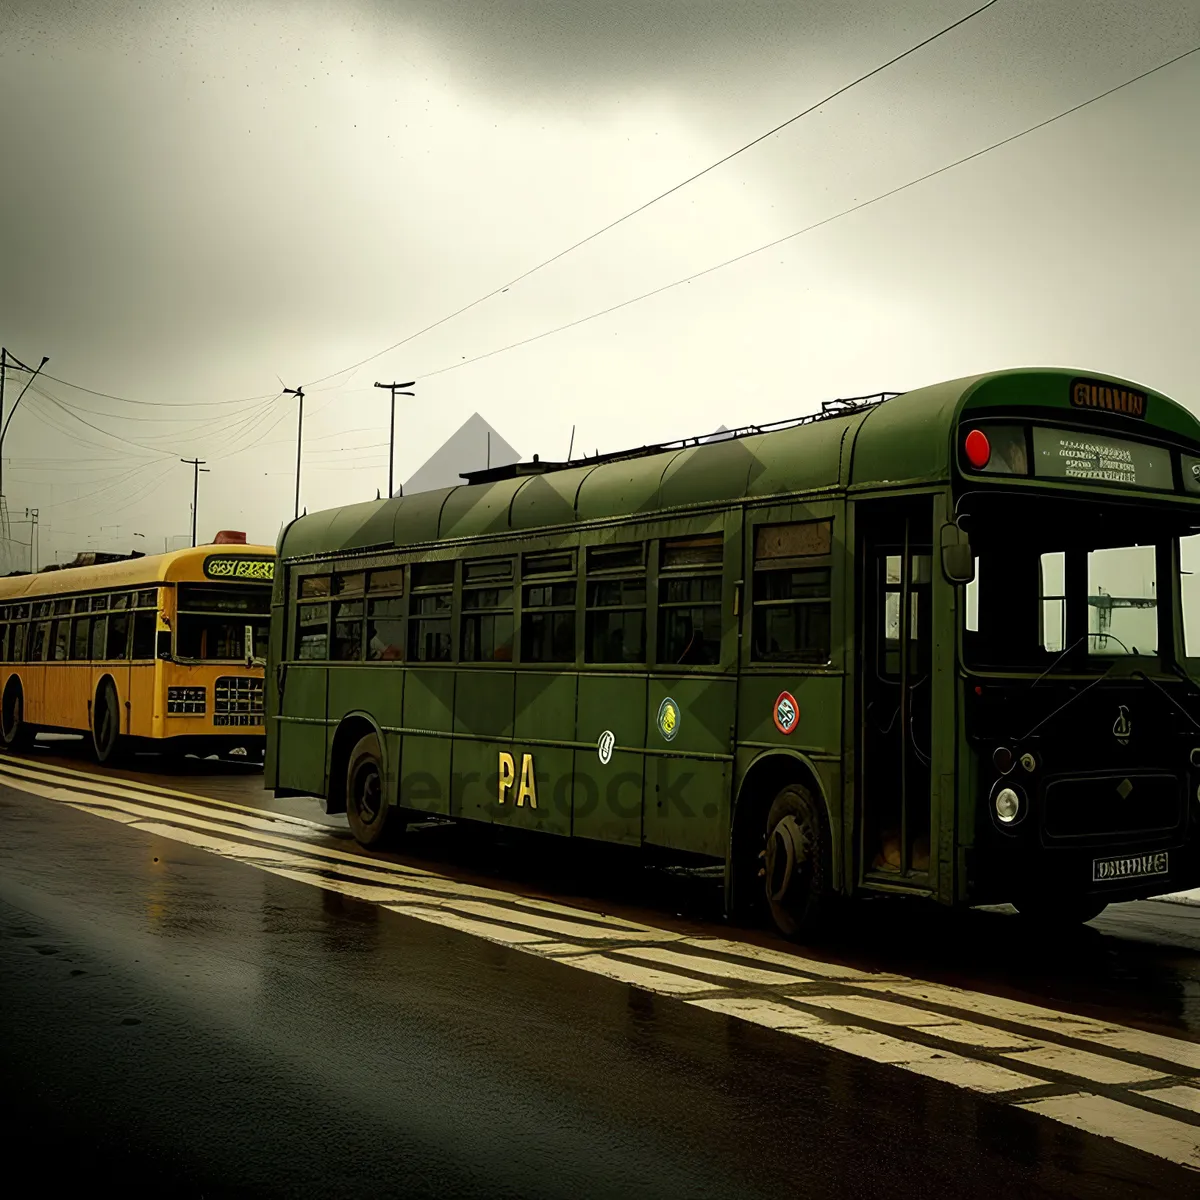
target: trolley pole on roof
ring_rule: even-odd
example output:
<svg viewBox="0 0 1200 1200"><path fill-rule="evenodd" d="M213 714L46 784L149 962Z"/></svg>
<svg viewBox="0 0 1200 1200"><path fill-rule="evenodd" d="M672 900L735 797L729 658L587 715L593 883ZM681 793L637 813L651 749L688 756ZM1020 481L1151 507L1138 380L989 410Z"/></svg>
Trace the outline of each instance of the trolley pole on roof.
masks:
<svg viewBox="0 0 1200 1200"><path fill-rule="evenodd" d="M414 396L415 392L400 390L413 387L416 381L409 381L402 383L393 382L389 384L380 382L375 382L374 387L388 389L391 394L391 409L390 422L388 476L389 498L394 495L394 450L395 428L395 404L397 395Z"/></svg>
<svg viewBox="0 0 1200 1200"><path fill-rule="evenodd" d="M303 404L304 395L302 387L296 389L284 388L282 393L296 396L298 401L297 445L294 520L300 516L300 492Z"/></svg>
<svg viewBox="0 0 1200 1200"><path fill-rule="evenodd" d="M192 547L196 546L198 488L198 473L210 473L202 466L205 460L191 459L193 460L180 459L182 463L193 465L194 471L191 540Z"/></svg>

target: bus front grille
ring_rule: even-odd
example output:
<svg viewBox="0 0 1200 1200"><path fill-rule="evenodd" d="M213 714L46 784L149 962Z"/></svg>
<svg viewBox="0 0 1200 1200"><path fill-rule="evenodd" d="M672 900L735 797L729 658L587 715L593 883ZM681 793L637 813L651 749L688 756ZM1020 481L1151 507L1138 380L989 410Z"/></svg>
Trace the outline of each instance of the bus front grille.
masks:
<svg viewBox="0 0 1200 1200"><path fill-rule="evenodd" d="M264 681L259 677L218 677L214 690L214 708L213 725L218 726L259 726L263 725L264 701Z"/></svg>
<svg viewBox="0 0 1200 1200"><path fill-rule="evenodd" d="M167 716L184 715L203 715L206 711L206 689L202 687L176 686L169 686L167 690Z"/></svg>
<svg viewBox="0 0 1200 1200"><path fill-rule="evenodd" d="M1057 779L1048 782L1045 790L1044 831L1050 838L1075 838L1162 832L1177 829L1183 815L1181 782L1172 774L1132 772Z"/></svg>

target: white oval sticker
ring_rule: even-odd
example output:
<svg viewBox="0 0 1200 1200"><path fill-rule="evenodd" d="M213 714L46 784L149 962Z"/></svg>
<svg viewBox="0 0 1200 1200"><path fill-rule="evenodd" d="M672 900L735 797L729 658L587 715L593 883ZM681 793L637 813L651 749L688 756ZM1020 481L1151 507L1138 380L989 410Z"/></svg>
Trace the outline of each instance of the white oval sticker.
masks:
<svg viewBox="0 0 1200 1200"><path fill-rule="evenodd" d="M607 730L602 733L599 739L597 747L598 754L600 761L603 765L607 765L610 761L615 741L615 737L611 730Z"/></svg>

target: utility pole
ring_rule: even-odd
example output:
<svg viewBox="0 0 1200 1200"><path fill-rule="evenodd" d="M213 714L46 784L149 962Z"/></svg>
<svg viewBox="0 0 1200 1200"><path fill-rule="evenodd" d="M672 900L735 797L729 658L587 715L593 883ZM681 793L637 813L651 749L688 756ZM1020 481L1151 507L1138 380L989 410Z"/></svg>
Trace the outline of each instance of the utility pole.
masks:
<svg viewBox="0 0 1200 1200"><path fill-rule="evenodd" d="M30 560L30 573L36 572L37 566L36 546L39 512L38 508L26 508L26 518L30 521L31 525Z"/></svg>
<svg viewBox="0 0 1200 1200"><path fill-rule="evenodd" d="M282 393L294 395L298 398L297 450L296 469L294 519L300 516L300 490L303 408L304 393L302 387L296 389L284 388Z"/></svg>
<svg viewBox="0 0 1200 1200"><path fill-rule="evenodd" d="M196 543L198 488L198 473L210 473L202 467L205 460L192 459L192 460L180 459L182 463L193 465L194 471L193 503L192 508L192 527L191 536L192 546L195 547Z"/></svg>
<svg viewBox="0 0 1200 1200"><path fill-rule="evenodd" d="M36 369L30 368L14 356L9 354L6 348L0 346L0 496L3 496L3 445L8 426L21 400L36 376L50 359L45 355ZM30 373L30 376L6 420L3 411L5 378L9 365Z"/></svg>
<svg viewBox="0 0 1200 1200"><path fill-rule="evenodd" d="M396 395L414 396L415 392L399 390L413 387L416 381L409 381L402 383L389 383L375 382L374 387L388 389L391 394L391 409L389 443L388 483L389 489L389 499L394 495L393 473L394 469L395 410Z"/></svg>

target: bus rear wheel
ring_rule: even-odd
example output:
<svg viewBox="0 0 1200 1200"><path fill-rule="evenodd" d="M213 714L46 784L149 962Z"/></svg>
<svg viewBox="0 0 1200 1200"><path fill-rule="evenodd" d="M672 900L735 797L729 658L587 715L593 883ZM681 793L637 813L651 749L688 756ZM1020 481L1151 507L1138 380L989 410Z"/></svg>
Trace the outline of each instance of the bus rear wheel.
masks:
<svg viewBox="0 0 1200 1200"><path fill-rule="evenodd" d="M361 738L352 749L348 762L345 792L348 823L357 842L367 848L378 848L394 843L403 831L404 823L396 808L388 802L385 791L381 752L377 735L372 733Z"/></svg>
<svg viewBox="0 0 1200 1200"><path fill-rule="evenodd" d="M20 686L14 683L6 690L0 712L0 741L7 752L23 752L31 749L37 732L23 721L23 694Z"/></svg>
<svg viewBox="0 0 1200 1200"><path fill-rule="evenodd" d="M794 783L783 787L772 802L766 821L762 876L766 903L775 927L785 936L794 939L811 935L821 930L829 918L833 900L831 841L821 804L808 788Z"/></svg>
<svg viewBox="0 0 1200 1200"><path fill-rule="evenodd" d="M115 686L107 679L98 691L93 709L92 736L94 756L100 764L110 763L119 758L123 749L120 731L120 708Z"/></svg>

